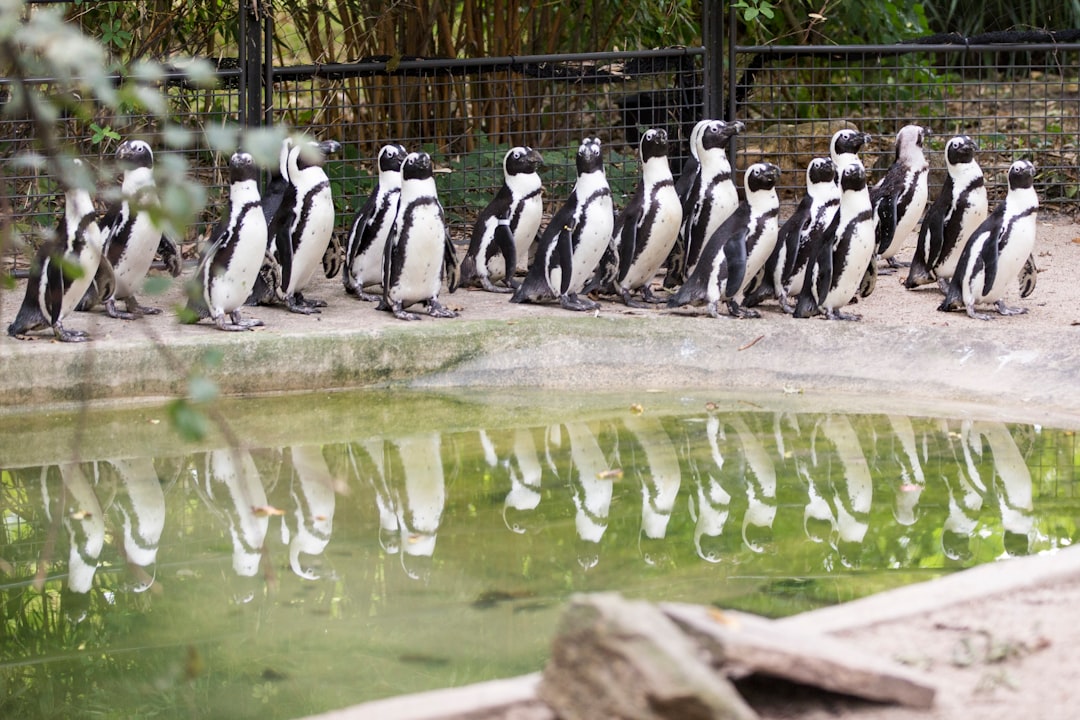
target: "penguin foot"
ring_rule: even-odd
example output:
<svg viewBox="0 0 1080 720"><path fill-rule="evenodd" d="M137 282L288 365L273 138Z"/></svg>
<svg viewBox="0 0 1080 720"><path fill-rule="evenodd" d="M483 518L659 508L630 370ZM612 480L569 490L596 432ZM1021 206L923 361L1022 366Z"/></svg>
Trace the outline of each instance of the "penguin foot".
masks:
<svg viewBox="0 0 1080 720"><path fill-rule="evenodd" d="M428 313L431 317L442 318L453 318L458 317L458 313L441 304L437 299L433 298L427 301Z"/></svg>
<svg viewBox="0 0 1080 720"><path fill-rule="evenodd" d="M862 316L854 313L846 313L833 309L825 309L824 313L824 317L829 320L861 321Z"/></svg>
<svg viewBox="0 0 1080 720"><path fill-rule="evenodd" d="M398 319L406 321L413 321L421 319L418 315L405 311L401 302L393 302L388 308L394 315Z"/></svg>
<svg viewBox="0 0 1080 720"><path fill-rule="evenodd" d="M662 298L653 293L652 288L648 285L644 285L641 290L643 302L651 304L662 304L666 303L668 298Z"/></svg>
<svg viewBox="0 0 1080 720"><path fill-rule="evenodd" d="M1018 307L1012 307L1005 304L1003 300L998 300L995 305L997 312L1001 315L1007 316L1025 314L1028 312L1028 308Z"/></svg>
<svg viewBox="0 0 1080 720"><path fill-rule="evenodd" d="M381 295L377 295L360 291L356 292L356 297L361 300L369 302L377 302L381 299Z"/></svg>
<svg viewBox="0 0 1080 720"><path fill-rule="evenodd" d="M903 267L910 267L912 263L905 261L900 261L891 256L885 259L888 267L894 269L894 270Z"/></svg>
<svg viewBox="0 0 1080 720"><path fill-rule="evenodd" d="M255 318L244 320L238 311L233 311L228 314L231 322L226 322L224 314L214 318L215 325L221 330L226 331L248 331L256 327L265 325L263 321Z"/></svg>
<svg viewBox="0 0 1080 720"><path fill-rule="evenodd" d="M312 308L320 308L327 307L327 302L320 299L306 298L298 291L295 295L296 302Z"/></svg>
<svg viewBox="0 0 1080 720"><path fill-rule="evenodd" d="M575 293L569 293L564 295L560 295L560 304L564 309L581 312L586 312L595 310L599 308L599 304L586 298L581 298Z"/></svg>
<svg viewBox="0 0 1080 720"><path fill-rule="evenodd" d="M137 319L140 315L130 312L131 307L128 308L129 312L122 312L117 308L115 299L110 298L105 301L104 305L106 313L109 317L116 319L131 320Z"/></svg>
<svg viewBox="0 0 1080 720"><path fill-rule="evenodd" d="M761 318L760 312L756 310L740 306L735 300L729 300L728 307L730 316L741 319L746 318Z"/></svg>
<svg viewBox="0 0 1080 720"><path fill-rule="evenodd" d="M513 292L514 288L511 284L503 287L497 286L486 276L481 276L480 279L481 284L484 290L494 293L501 293L503 294Z"/></svg>
<svg viewBox="0 0 1080 720"><path fill-rule="evenodd" d="M67 330L58 322L53 325L53 330L55 338L62 342L86 342L90 339L87 332L78 330Z"/></svg>
<svg viewBox="0 0 1080 720"><path fill-rule="evenodd" d="M647 309L649 306L646 301L640 301L636 300L631 297L631 291L627 289L620 289L619 294L624 303L627 307L641 309Z"/></svg>
<svg viewBox="0 0 1080 720"><path fill-rule="evenodd" d="M310 301L305 300L299 293L288 296L285 301L287 308L292 312L299 314L316 314L320 313L319 306Z"/></svg>
<svg viewBox="0 0 1080 720"><path fill-rule="evenodd" d="M147 315L157 315L163 311L159 308L141 305L133 294L123 299L128 313L135 317Z"/></svg>

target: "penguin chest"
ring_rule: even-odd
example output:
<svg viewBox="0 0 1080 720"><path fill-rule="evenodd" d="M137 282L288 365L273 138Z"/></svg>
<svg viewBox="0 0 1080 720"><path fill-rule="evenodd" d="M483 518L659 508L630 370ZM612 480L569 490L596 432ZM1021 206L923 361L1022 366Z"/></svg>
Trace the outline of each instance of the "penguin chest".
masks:
<svg viewBox="0 0 1080 720"><path fill-rule="evenodd" d="M613 205L609 194L598 198L586 206L584 216L580 219L576 245L573 252L573 265L569 293L578 293L583 289L586 282L593 274L603 253L611 241L614 223Z"/></svg>
<svg viewBox="0 0 1080 720"><path fill-rule="evenodd" d="M1034 214L1013 222L1004 246L999 249L994 285L976 298L980 302L995 302L1003 298L1010 288L1017 288L1017 278L1024 264L1033 251L1036 232L1036 218ZM975 285L976 291L982 290L983 284Z"/></svg>
<svg viewBox="0 0 1080 720"><path fill-rule="evenodd" d="M290 295L301 291L308 286L317 268L321 267L322 259L330 242L334 223L334 210L331 191L328 185L304 197L304 209L299 215L292 229L292 240L293 256L288 285L285 289L286 294Z"/></svg>
<svg viewBox="0 0 1080 720"><path fill-rule="evenodd" d="M237 229L233 234L234 244L223 247L218 252L230 252L227 265L214 270L211 263L208 269L209 277L205 278L207 293L207 305L218 315L232 312L241 307L251 292L263 261L267 244L267 228L259 208L247 212L241 219Z"/></svg>
<svg viewBox="0 0 1080 720"><path fill-rule="evenodd" d="M150 268L161 238L161 232L152 221L148 213L138 212L132 224L125 243L122 237L113 240L124 242L124 248L118 262L113 266L116 286L115 296L122 299L130 296L140 287Z"/></svg>
<svg viewBox="0 0 1080 720"><path fill-rule="evenodd" d="M393 206L377 217L376 221L367 230L371 238L366 247L354 257L350 270L353 278L358 287L362 287L382 283L383 259L386 243L396 216L397 206L396 201Z"/></svg>
<svg viewBox="0 0 1080 720"><path fill-rule="evenodd" d="M846 223L842 216L838 232L845 231L841 242L847 249L834 258L833 267L834 274L831 288L822 305L830 310L845 306L853 298L872 259L875 245L875 241L871 209Z"/></svg>
<svg viewBox="0 0 1080 720"><path fill-rule="evenodd" d="M400 271L388 290L390 299L407 305L437 297L440 291L442 263L445 246L445 228L441 215L435 206L428 205L416 209L405 219L395 245L394 252L398 254Z"/></svg>
<svg viewBox="0 0 1080 720"><path fill-rule="evenodd" d="M958 216L950 217L948 222L950 226L946 228L947 236L945 240L946 244L952 243L948 253L944 255L938 265L934 270L937 277L943 279L950 279L955 272L966 242L986 218L988 213L988 206L985 188L980 187L965 194L964 204L962 208L958 208Z"/></svg>
<svg viewBox="0 0 1080 720"><path fill-rule="evenodd" d="M761 218L753 235L748 243L748 254L744 282L744 288L762 269L775 248L779 229L776 214L772 214L767 217Z"/></svg>
<svg viewBox="0 0 1080 720"><path fill-rule="evenodd" d="M516 252L517 268L523 270L527 270L529 250L539 230L543 215L543 200L539 193L526 199L521 203L520 214L513 234Z"/></svg>
<svg viewBox="0 0 1080 720"><path fill-rule="evenodd" d="M894 253L900 249L916 226L924 212L928 197L927 171L923 170L911 178L911 191L902 198L893 242L889 249ZM885 256L889 256L887 251Z"/></svg>
<svg viewBox="0 0 1080 720"><path fill-rule="evenodd" d="M62 298L60 316L59 320L65 318L80 301L95 278L102 256L100 233L96 225L92 224L85 232L84 238L86 243L79 253L66 257L67 262L77 264L82 273L81 277L73 279L65 290Z"/></svg>
<svg viewBox="0 0 1080 720"><path fill-rule="evenodd" d="M645 209L637 240L637 255L620 284L625 290L635 289L647 285L654 277L674 246L681 226L683 217L681 204L673 185L668 185L659 189L650 206Z"/></svg>

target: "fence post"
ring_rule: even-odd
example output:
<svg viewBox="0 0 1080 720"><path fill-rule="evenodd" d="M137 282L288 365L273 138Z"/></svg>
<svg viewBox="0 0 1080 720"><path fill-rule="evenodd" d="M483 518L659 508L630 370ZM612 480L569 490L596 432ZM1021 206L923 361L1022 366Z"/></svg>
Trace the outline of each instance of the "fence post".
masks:
<svg viewBox="0 0 1080 720"><path fill-rule="evenodd" d="M718 0L702 0L702 35L705 52L704 75L704 118L720 118L723 111L723 3Z"/></svg>
<svg viewBox="0 0 1080 720"><path fill-rule="evenodd" d="M240 124L248 127L263 125L262 90L262 31L260 27L261 0L239 0L239 45L240 83L239 114Z"/></svg>

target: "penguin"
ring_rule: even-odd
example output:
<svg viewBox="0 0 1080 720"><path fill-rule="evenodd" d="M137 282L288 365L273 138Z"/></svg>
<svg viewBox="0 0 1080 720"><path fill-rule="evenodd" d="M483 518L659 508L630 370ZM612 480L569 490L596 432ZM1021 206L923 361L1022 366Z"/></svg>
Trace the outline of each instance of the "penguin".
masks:
<svg viewBox="0 0 1080 720"><path fill-rule="evenodd" d="M923 151L923 142L929 130L919 125L905 125L896 135L894 161L885 174L870 190L871 201L874 207L876 222L877 253L880 259L885 260L890 268L899 267L895 257L924 213L928 195L928 175L929 165Z"/></svg>
<svg viewBox="0 0 1080 720"><path fill-rule="evenodd" d="M650 129L643 134L639 142L639 152L642 164L642 178L627 205L616 217L611 247L602 260L596 276L606 273L613 277L613 282L598 285L612 285L627 306L640 307L646 306L631 299L631 293L640 289L645 302L661 302L651 294L650 284L674 246L682 223L682 205L676 190L668 161L668 135L664 129Z"/></svg>
<svg viewBox="0 0 1080 720"><path fill-rule="evenodd" d="M103 251L103 243L92 199L88 191L80 187L72 186L65 191L65 210L57 228L55 237L41 246L31 267L24 300L14 320L6 330L10 336L20 338L29 331L47 327L51 328L56 339L63 342L82 342L89 339L87 332L63 328L62 323L86 292L98 271Z"/></svg>
<svg viewBox="0 0 1080 720"><path fill-rule="evenodd" d="M711 317L719 317L717 306L720 301L727 302L730 315L734 317L758 317L759 313L741 307L735 298L742 289L746 271L748 242L755 243L767 233L770 225L775 234L778 201L774 186L779 176L779 170L774 164L758 163L749 167L744 175L744 184L747 200L739 205L735 212L719 226L702 250L697 264L686 281L668 301L668 308L680 307L691 303L704 301Z"/></svg>
<svg viewBox="0 0 1080 720"><path fill-rule="evenodd" d="M585 138L578 149L576 158L577 178L573 192L551 219L541 236L536 253L525 278L510 300L516 303L539 302L557 296L563 308L576 311L596 310L599 304L578 295L592 276L613 235L614 215L612 195L605 175L599 138Z"/></svg>
<svg viewBox="0 0 1080 720"><path fill-rule="evenodd" d="M777 299L783 312L790 314L795 311L788 297L800 294L814 244L813 239L822 237L831 224L839 206L840 196L835 165L829 157L811 159L806 171L807 190L796 209L779 229L775 248L754 283L746 291L743 303L745 307L754 307L771 296Z"/></svg>
<svg viewBox="0 0 1080 720"><path fill-rule="evenodd" d="M927 211L921 227L910 270L904 284L908 290L937 280L943 292L955 270L966 241L988 215L988 201L982 170L975 158L977 146L974 140L965 135L953 137L946 145L945 156L948 175L938 197Z"/></svg>
<svg viewBox="0 0 1080 720"><path fill-rule="evenodd" d="M209 316L220 330L229 331L250 330L265 323L259 319L242 320L239 310L251 292L265 255L268 239L268 229L263 216L260 193L258 186L259 169L250 154L237 151L230 159L230 192L228 214L215 229L190 285L185 322L192 323Z"/></svg>
<svg viewBox="0 0 1080 720"><path fill-rule="evenodd" d="M444 219L443 209L438 199L431 158L422 151L408 154L402 166L402 182L398 213L389 238L384 260L383 295L377 309L390 311L401 320L415 320L419 317L404 310L414 303L424 303L432 317L447 318L457 317L457 313L441 304L437 299L445 276L450 293L457 289L458 271L456 256Z"/></svg>
<svg viewBox="0 0 1080 720"><path fill-rule="evenodd" d="M743 282L739 292L744 295L753 281L762 273L767 262L777 247L778 234L779 200L775 188L781 173L779 166L769 163L756 163L747 169L744 175L744 184L746 196L752 207L752 218L746 242L747 261ZM755 311L746 309L746 315L753 317L759 314Z"/></svg>
<svg viewBox="0 0 1080 720"><path fill-rule="evenodd" d="M685 268L688 275L692 273L703 248L714 232L739 206L739 198L728 156L727 148L731 138L744 130L745 126L740 122L727 123L721 120L714 120L707 123L701 130L697 138L697 152L700 165L700 178L698 182L698 191L691 214L686 242Z"/></svg>
<svg viewBox="0 0 1080 720"><path fill-rule="evenodd" d="M287 137L282 147L280 172L287 182L281 202L268 226L268 246L280 269L280 277L275 277L274 300L285 303L290 311L303 314L319 313L326 301L305 298L302 293L307 288L331 241L335 214L331 187L323 165L327 155L338 151L341 145L335 141L315 142L297 142Z"/></svg>
<svg viewBox="0 0 1080 720"><path fill-rule="evenodd" d="M994 303L1000 315L1026 314L1027 308L1007 306L1004 301L1006 290L1015 281L1031 255L1036 240L1038 199L1034 186L1035 167L1030 161L1021 160L1013 163L1009 172L1009 190L1004 200L995 210L972 234L964 246L944 299L938 310L948 311L964 307L970 317L988 321L991 316L974 311L977 303Z"/></svg>
<svg viewBox="0 0 1080 720"><path fill-rule="evenodd" d="M104 246L104 257L113 269L114 283L111 294L96 298L92 293L84 297L78 309L88 310L99 301L103 301L106 312L110 317L129 320L147 314L159 314L161 309L139 305L134 293L142 284L157 253L164 251L165 257L180 258L180 250L171 239L164 235L152 216L158 202L153 172L153 154L149 144L140 140L127 140L119 146L116 153L117 162L124 170L121 189L122 199L112 205L100 222ZM125 302L127 312L118 311L115 304L119 299ZM169 270L175 276L179 274L179 262L174 262Z"/></svg>
<svg viewBox="0 0 1080 720"><path fill-rule="evenodd" d="M342 278L346 292L362 300L377 301L379 296L366 293L363 288L381 283L386 242L397 216L401 185L401 168L408 153L402 145L390 143L383 146L378 153L378 182L353 220L346 243L344 267Z"/></svg>
<svg viewBox="0 0 1080 720"><path fill-rule="evenodd" d="M811 260L795 312L795 317L805 318L821 312L829 319L858 320L861 316L843 313L838 310L853 300L872 260L875 246L873 214L862 161L855 159L846 166L841 175L841 201L833 226L822 237L815 255Z"/></svg>
<svg viewBox="0 0 1080 720"><path fill-rule="evenodd" d="M515 289L514 274L521 260L527 261L530 246L536 238L543 217L542 181L537 171L544 165L542 155L531 148L518 146L508 150L503 159L504 181L493 200L481 211L474 225L470 244L461 264L461 285L474 286L479 283L488 292L510 293ZM505 287L497 287L493 281L503 281Z"/></svg>
<svg viewBox="0 0 1080 720"><path fill-rule="evenodd" d="M847 165L859 160L858 153L861 148L872 140L872 135L849 128L844 128L834 133L830 140L830 157L835 166L837 174L837 182L839 182L840 176Z"/></svg>
<svg viewBox="0 0 1080 720"><path fill-rule="evenodd" d="M675 185L676 192L679 196L683 212L683 222L675 243L665 263L667 270L663 283L665 290L679 286L686 278L685 253L689 222L700 185L700 163L698 159L698 140L701 133L710 121L703 120L696 123L689 136L689 148L690 156L686 159Z"/></svg>

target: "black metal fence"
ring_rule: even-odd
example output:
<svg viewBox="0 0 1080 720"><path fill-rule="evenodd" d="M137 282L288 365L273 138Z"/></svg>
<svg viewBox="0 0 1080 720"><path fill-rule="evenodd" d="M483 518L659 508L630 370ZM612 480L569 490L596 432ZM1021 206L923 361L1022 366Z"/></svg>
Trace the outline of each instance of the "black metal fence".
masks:
<svg viewBox="0 0 1080 720"><path fill-rule="evenodd" d="M635 52L467 59L376 58L350 64L274 67L262 50L272 44L272 24L256 25L240 11L240 57L219 62L215 89L192 88L172 75L163 79L174 123L192 132L185 152L196 179L207 187L210 202L202 220L186 236L188 244L198 243L220 211L228 157L212 150L206 136L229 123L279 123L342 143L342 153L328 164L339 211L338 232L345 232L352 213L374 182L373 160L381 144L390 140L430 152L437 163L440 195L455 230L463 234L501 181L501 157L510 146L524 143L541 151L548 165L544 173L549 211L567 195L574 179L574 151L583 136L599 135L609 150L607 169L617 202L632 190L639 173L634 144L644 127L665 126L678 144L671 163L677 171L688 152L686 137L706 105L708 74L724 89L722 114L742 120L749 130L738 139L737 166L765 159L781 165L783 198L791 201L803 188L803 170L811 157L827 153L830 134L843 122L875 134L874 145L863 152L868 168L884 167L892 160L892 139L900 126L913 122L928 126L934 134L928 149L934 183L940 182L943 143L960 132L975 137L992 192L999 192L1010 161L1024 156L1039 167L1038 188L1045 207L1072 208L1080 190L1078 144L1080 109L1080 44L805 47L726 47L722 62L706 48L680 48ZM31 126L24 118L0 114L0 155L3 159L3 190L17 228L26 235L53 224L59 207L55 185L18 159L34 149ZM94 163L106 163L119 141L106 131L117 126L162 148L162 130L147 118L115 118L98 108L90 121L68 118L59 121L60 140ZM0 78L0 99L8 97L10 79Z"/></svg>

